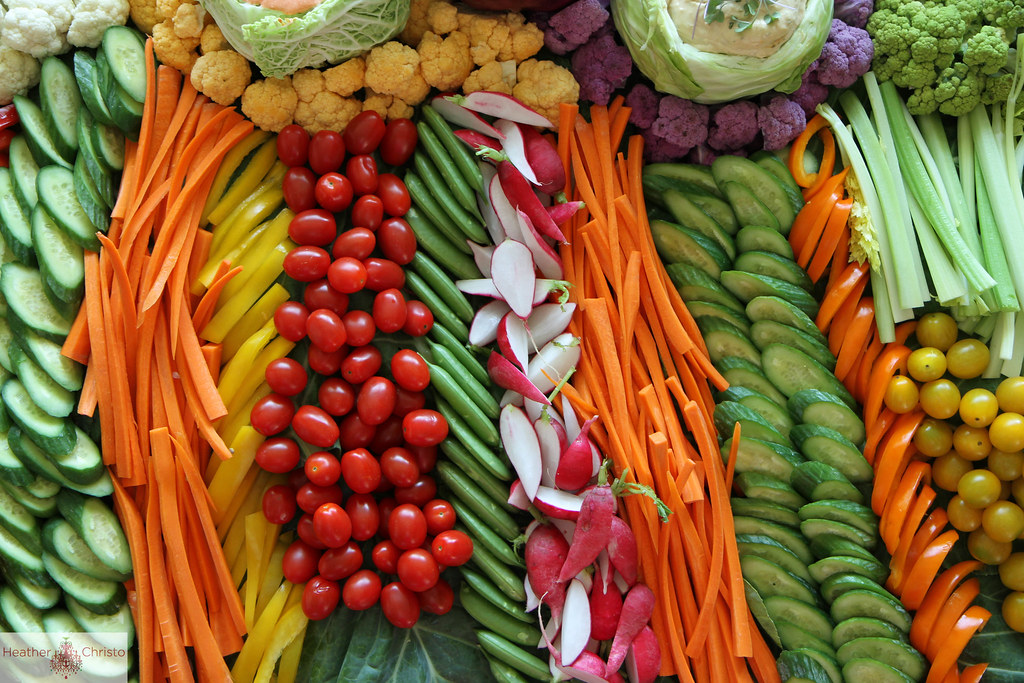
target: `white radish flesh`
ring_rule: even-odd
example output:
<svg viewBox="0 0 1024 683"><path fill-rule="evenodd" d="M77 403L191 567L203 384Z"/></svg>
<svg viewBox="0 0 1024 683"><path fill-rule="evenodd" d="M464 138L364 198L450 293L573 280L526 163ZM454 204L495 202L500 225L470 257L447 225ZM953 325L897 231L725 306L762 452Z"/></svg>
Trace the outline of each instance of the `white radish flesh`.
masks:
<svg viewBox="0 0 1024 683"><path fill-rule="evenodd" d="M542 465L539 441L531 423L524 411L518 407L507 405L502 409L499 419L499 429L504 450L522 482L527 497L533 501L540 484Z"/></svg>
<svg viewBox="0 0 1024 683"><path fill-rule="evenodd" d="M534 262L530 250L522 243L508 238L496 247L492 255L491 270L494 286L516 315L525 319L533 309L536 278Z"/></svg>
<svg viewBox="0 0 1024 683"><path fill-rule="evenodd" d="M477 205L484 220L486 229L492 243L497 244L505 237L503 226L490 197L492 182L500 189L500 183L495 181L496 171L491 163L482 160L477 163L483 178L483 187L488 191L477 194Z"/></svg>
<svg viewBox="0 0 1024 683"><path fill-rule="evenodd" d="M579 361L581 352L578 339L569 333L565 333L553 339L538 351L531 360L528 367L527 376L538 389L545 394L551 391L561 379L575 367Z"/></svg>
<svg viewBox="0 0 1024 683"><path fill-rule="evenodd" d="M529 341L528 332L524 320L510 312L504 316L499 323L496 340L500 351L504 357L523 370L527 367L529 356Z"/></svg>
<svg viewBox="0 0 1024 683"><path fill-rule="evenodd" d="M567 589L563 613L561 636L561 653L563 661L575 662L585 648L590 638L591 624L590 604L587 592L582 582L573 578Z"/></svg>
<svg viewBox="0 0 1024 683"><path fill-rule="evenodd" d="M537 493L533 501L538 510L550 518L575 521L578 517L582 503L582 497L578 495L543 485L538 488Z"/></svg>
<svg viewBox="0 0 1024 683"><path fill-rule="evenodd" d="M534 187L541 184L526 155L525 142L519 126L515 123L506 119L495 121L494 127L502 134L503 149L509 160L516 168Z"/></svg>
<svg viewBox="0 0 1024 683"><path fill-rule="evenodd" d="M522 236L515 210L502 187L498 176L494 175L487 185L490 204L501 227L501 234L493 240L496 244L501 242L506 237L512 239L521 240Z"/></svg>
<svg viewBox="0 0 1024 683"><path fill-rule="evenodd" d="M524 579L524 591L526 595L525 607L525 611L530 612L537 608L539 604L539 599L533 590L527 575Z"/></svg>
<svg viewBox="0 0 1024 683"><path fill-rule="evenodd" d="M505 300L492 278L488 277L486 278L464 279L455 281L456 287L465 294L481 296Z"/></svg>
<svg viewBox="0 0 1024 683"><path fill-rule="evenodd" d="M535 263L543 277L553 279L564 279L564 269L562 261L558 254L543 238L527 215L522 211L517 209L516 212L520 231L523 243L528 247L533 255Z"/></svg>
<svg viewBox="0 0 1024 683"><path fill-rule="evenodd" d="M539 349L557 336L565 332L568 328L576 308L576 303L545 303L535 307L527 321L527 326L530 332L535 349ZM563 412L568 401L563 399ZM570 438L575 438L574 432ZM576 427L578 431L578 422Z"/></svg>
<svg viewBox="0 0 1024 683"><path fill-rule="evenodd" d="M492 380L499 386L506 389L514 395L523 398L529 397L533 401L550 403L549 399L531 382L525 374L510 361L499 353L492 351L487 364L488 373ZM503 398L502 405L520 405L514 400L507 401Z"/></svg>
<svg viewBox="0 0 1024 683"><path fill-rule="evenodd" d="M553 124L545 117L513 97L502 93L489 91L477 91L456 100L459 104L472 111L529 125L551 128Z"/></svg>
<svg viewBox="0 0 1024 683"><path fill-rule="evenodd" d="M493 252L495 247L491 245L482 245L467 239L467 243L470 247L473 254L474 261L484 278L491 278L490 264Z"/></svg>
<svg viewBox="0 0 1024 683"><path fill-rule="evenodd" d="M530 500L527 496L520 480L517 479L511 484L509 497L507 502L514 507L521 510L527 510L530 504Z"/></svg>
<svg viewBox="0 0 1024 683"><path fill-rule="evenodd" d="M550 519L549 522L553 526L560 532L567 542L571 545L575 534L576 525L574 521L562 519Z"/></svg>
<svg viewBox="0 0 1024 683"><path fill-rule="evenodd" d="M483 348L496 340L498 323L511 310L503 300L497 300L488 303L478 309L471 323L469 334L469 344Z"/></svg>
<svg viewBox="0 0 1024 683"><path fill-rule="evenodd" d="M567 439L570 442L574 440L578 434L580 429L579 419L571 402L563 393L560 397L560 405L565 426ZM532 332L532 318L546 307L542 306L537 308L528 323L531 327ZM573 303L566 306L573 306L573 311L575 306Z"/></svg>
<svg viewBox="0 0 1024 683"><path fill-rule="evenodd" d="M558 433L550 420L540 417L532 421L540 443L543 466L541 481L542 487L554 487L556 473L561 454L561 446Z"/></svg>
<svg viewBox="0 0 1024 683"><path fill-rule="evenodd" d="M471 109L454 102L453 99L461 96L451 94L447 95L441 94L432 98L431 105L440 115L448 121L458 126L468 128L489 136L500 138L501 133Z"/></svg>

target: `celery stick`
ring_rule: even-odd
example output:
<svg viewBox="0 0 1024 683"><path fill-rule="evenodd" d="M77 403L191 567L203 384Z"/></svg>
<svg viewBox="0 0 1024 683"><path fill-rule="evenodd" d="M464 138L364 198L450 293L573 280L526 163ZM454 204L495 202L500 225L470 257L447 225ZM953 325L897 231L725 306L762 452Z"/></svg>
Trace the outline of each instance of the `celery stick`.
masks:
<svg viewBox="0 0 1024 683"><path fill-rule="evenodd" d="M1013 333L1013 352L1011 358L1004 361L1001 367L1001 375L1009 377L1016 377L1021 375L1022 368L1024 368L1024 315L1017 313L1009 313L1014 316Z"/></svg>
<svg viewBox="0 0 1024 683"><path fill-rule="evenodd" d="M944 188L949 199L953 216L957 221L960 232L971 251L978 257L982 254L976 216L973 211L973 195L965 195L963 186L955 164L946 133L939 114L918 115L916 122L936 166ZM972 147L969 167L963 170L973 172L973 149Z"/></svg>
<svg viewBox="0 0 1024 683"><path fill-rule="evenodd" d="M965 205L970 215L971 222L976 225L977 220L976 209L973 199L975 197L974 148L969 119L965 116L957 117L957 148L960 173L960 181L962 188L962 193L965 198Z"/></svg>
<svg viewBox="0 0 1024 683"><path fill-rule="evenodd" d="M986 267L996 280L996 286L991 290L997 311L1015 311L1020 309L1020 304L1013 286L1013 282L1003 246L992 210L988 193L979 167L975 166L975 185L977 196L976 203L984 257Z"/></svg>
<svg viewBox="0 0 1024 683"><path fill-rule="evenodd" d="M893 315L893 310L890 304L890 297L885 277L877 269L871 269L869 273L875 308L875 323L879 338L882 343L892 343L895 339L895 323ZM909 314L913 315L912 309Z"/></svg>
<svg viewBox="0 0 1024 683"><path fill-rule="evenodd" d="M906 127L909 131L923 163L929 179L940 199L943 207L947 214L953 218L959 228L960 226L938 164L917 123L906 107L900 107Z"/></svg>
<svg viewBox="0 0 1024 683"><path fill-rule="evenodd" d="M958 271L943 248L932 226L912 195L908 195L909 207L913 222L925 261L927 263L932 282L935 288L935 297L942 304L947 306L967 296L967 283L962 273Z"/></svg>

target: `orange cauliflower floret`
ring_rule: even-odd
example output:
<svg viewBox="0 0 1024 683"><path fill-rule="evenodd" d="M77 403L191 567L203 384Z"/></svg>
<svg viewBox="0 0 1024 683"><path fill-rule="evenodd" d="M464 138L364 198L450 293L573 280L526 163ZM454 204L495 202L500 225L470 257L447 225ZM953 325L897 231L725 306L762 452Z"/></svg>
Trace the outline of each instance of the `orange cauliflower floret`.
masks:
<svg viewBox="0 0 1024 683"><path fill-rule="evenodd" d="M181 37L175 33L172 20L164 20L154 26L152 32L154 47L157 58L163 63L178 69L184 73L189 73L198 56L195 50L200 42L198 34L194 37Z"/></svg>
<svg viewBox="0 0 1024 683"><path fill-rule="evenodd" d="M459 27L459 14L457 9L454 4L445 0L434 0L427 9L427 22L431 32L442 35L456 31Z"/></svg>
<svg viewBox="0 0 1024 683"><path fill-rule="evenodd" d="M393 95L411 105L416 105L423 101L429 93L430 87L424 79L422 74L419 55L415 49L396 41L390 41L372 49L366 58L365 85L378 93Z"/></svg>
<svg viewBox="0 0 1024 683"><path fill-rule="evenodd" d="M302 126L311 134L324 130L343 131L351 120L362 111L362 103L354 98L344 97L327 90L323 90L315 95L309 102L300 100L297 105L294 116L294 122Z"/></svg>
<svg viewBox="0 0 1024 683"><path fill-rule="evenodd" d="M469 40L463 33L456 31L443 38L432 32L426 32L418 47L421 70L425 81L431 86L441 90L456 90L465 80L473 69L474 65L470 52Z"/></svg>
<svg viewBox="0 0 1024 683"><path fill-rule="evenodd" d="M462 85L463 92L467 94L478 91L491 91L500 92L511 95L516 82L516 65L514 61L491 62L482 66L469 74Z"/></svg>
<svg viewBox="0 0 1024 683"><path fill-rule="evenodd" d="M291 124L298 102L298 97L289 76L280 79L270 78L254 82L246 88L242 96L242 111L255 125L264 130L278 132L287 125Z"/></svg>
<svg viewBox="0 0 1024 683"><path fill-rule="evenodd" d="M520 64L517 71L517 82L512 91L512 95L553 122L558 120L560 103L577 103L579 98L579 85L570 71L550 61L529 59Z"/></svg>
<svg viewBox="0 0 1024 683"><path fill-rule="evenodd" d="M324 71L325 88L341 96L350 96L365 86L365 60L361 57L355 57Z"/></svg>
<svg viewBox="0 0 1024 683"><path fill-rule="evenodd" d="M409 17L404 28L398 37L405 43L414 45L418 44L425 32L430 29L427 17L427 11L434 0L411 0Z"/></svg>
<svg viewBox="0 0 1024 683"><path fill-rule="evenodd" d="M200 38L203 29L206 13L201 5L195 4L183 3L178 7L173 16L173 25L175 34L181 38Z"/></svg>
<svg viewBox="0 0 1024 683"><path fill-rule="evenodd" d="M518 63L536 55L544 45L544 32L534 24L525 22L523 15L517 12L511 12L505 15L505 20L509 27L509 36L500 48L497 57L498 61L514 60Z"/></svg>
<svg viewBox="0 0 1024 683"><path fill-rule="evenodd" d="M501 48L509 38L510 28L507 22L503 21L500 15L467 12L459 14L459 30L467 35L471 46L470 50L474 63L479 66L495 61Z"/></svg>
<svg viewBox="0 0 1024 683"><path fill-rule="evenodd" d="M190 78L194 87L217 103L226 106L231 104L241 96L250 82L251 72L248 60L242 55L232 50L218 50L200 56L193 66Z"/></svg>
<svg viewBox="0 0 1024 683"><path fill-rule="evenodd" d="M200 38L200 49L203 54L221 50L231 49L231 46L219 28L216 24L209 24L203 28ZM208 18L211 15L207 14Z"/></svg>
<svg viewBox="0 0 1024 683"><path fill-rule="evenodd" d="M179 6L188 1L189 0L155 0L156 15L159 20L172 19Z"/></svg>
<svg viewBox="0 0 1024 683"><path fill-rule="evenodd" d="M316 69L308 68L297 70L292 76L292 85L296 92L300 101L310 102L319 93L325 90L325 80L322 72Z"/></svg>
<svg viewBox="0 0 1024 683"><path fill-rule="evenodd" d="M153 28L163 18L158 15L156 5L156 0L129 0L129 10L131 21L144 33L152 34Z"/></svg>
<svg viewBox="0 0 1024 683"><path fill-rule="evenodd" d="M367 89L365 97L363 101L363 111L374 111L387 120L398 118L411 118L414 112L413 107L396 97L389 95L380 94Z"/></svg>

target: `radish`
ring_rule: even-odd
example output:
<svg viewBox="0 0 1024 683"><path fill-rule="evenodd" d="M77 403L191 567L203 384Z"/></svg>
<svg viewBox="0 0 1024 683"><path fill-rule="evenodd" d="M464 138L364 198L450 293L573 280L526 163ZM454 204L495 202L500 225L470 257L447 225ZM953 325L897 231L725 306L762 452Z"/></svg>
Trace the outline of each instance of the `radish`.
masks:
<svg viewBox="0 0 1024 683"><path fill-rule="evenodd" d="M523 370L527 367L529 352L528 332L524 320L510 312L503 317L498 326L496 341L500 352L510 361Z"/></svg>
<svg viewBox="0 0 1024 683"><path fill-rule="evenodd" d="M545 117L510 95L491 91L477 91L464 96L454 95L445 96L450 101L472 111L533 126L552 127L552 123Z"/></svg>
<svg viewBox="0 0 1024 683"><path fill-rule="evenodd" d="M553 519L558 519L576 521L579 516L583 501L582 497L568 492L559 490L542 484L538 490L533 502L537 509L545 515Z"/></svg>
<svg viewBox="0 0 1024 683"><path fill-rule="evenodd" d="M560 658L564 661L575 661L585 649L590 637L591 627L592 622L590 605L586 589L581 581L574 579L568 583L562 618L561 638L560 642L561 648Z"/></svg>
<svg viewBox="0 0 1024 683"><path fill-rule="evenodd" d="M492 351L487 364L488 374L497 385L508 390L507 394L528 398L537 402L550 405L550 400L529 380L528 376L502 355L496 352ZM514 402L502 401L502 405L515 405Z"/></svg>
<svg viewBox="0 0 1024 683"><path fill-rule="evenodd" d="M559 398L563 421L565 425L567 440L574 441L579 432L580 428L578 417L574 408L570 400L563 394ZM535 314L540 313L544 306L541 306L535 309ZM527 321L530 325L534 316L531 314L531 319ZM575 306L571 303L570 306Z"/></svg>
<svg viewBox="0 0 1024 683"><path fill-rule="evenodd" d="M620 672L616 671L614 672L608 672L607 683L627 683Z"/></svg>
<svg viewBox="0 0 1024 683"><path fill-rule="evenodd" d="M527 510L530 505L530 500L526 494L521 481L517 479L511 484L509 497L507 502L514 507L520 510Z"/></svg>
<svg viewBox="0 0 1024 683"><path fill-rule="evenodd" d="M566 242L565 236L549 215L546 208L538 197L526 177L508 160L507 155L502 152L488 152L483 153L493 161L497 162L498 177L505 194L512 206L525 212L530 218L540 233L559 242Z"/></svg>
<svg viewBox="0 0 1024 683"><path fill-rule="evenodd" d="M541 447L541 452L543 465L541 483L542 487L553 487L555 483L555 476L563 448L559 435L552 421L543 417L533 419L533 425L538 437ZM530 403L539 404L531 401Z"/></svg>
<svg viewBox="0 0 1024 683"><path fill-rule="evenodd" d="M576 303L559 304L555 303L537 305L527 320L527 326L530 332L535 349L539 349L554 338L567 330L576 309ZM568 402L563 400L563 413L566 409L565 406ZM575 439L575 433L570 437Z"/></svg>
<svg viewBox="0 0 1024 683"><path fill-rule="evenodd" d="M451 123L471 129L491 137L500 137L500 133L475 112L462 106L452 99L462 97L455 93L440 94L431 99L431 106L444 118Z"/></svg>
<svg viewBox="0 0 1024 683"><path fill-rule="evenodd" d="M635 584L625 596L620 617L608 657L608 667L613 670L619 670L635 637L646 627L653 611L655 600L654 593L645 584Z"/></svg>
<svg viewBox="0 0 1024 683"><path fill-rule="evenodd" d="M473 254L474 261L484 278L491 278L491 273L490 266L493 253L495 247L491 245L482 245L467 239L467 243L470 247Z"/></svg>
<svg viewBox="0 0 1024 683"><path fill-rule="evenodd" d="M595 473L593 466L593 461L591 445L588 435L590 427L598 417L594 416L585 421L575 439L563 452L559 461L555 479L556 486L561 489L575 491L586 485Z"/></svg>
<svg viewBox="0 0 1024 683"><path fill-rule="evenodd" d="M538 180L538 189L546 195L554 195L564 189L566 180L565 171L556 149L549 140L534 128L529 126L518 126L523 143L526 159ZM496 126L500 130L504 131L500 126Z"/></svg>
<svg viewBox="0 0 1024 683"><path fill-rule="evenodd" d="M533 590L542 603L548 606L553 616L561 614L565 598L566 583L558 580L559 570L569 550L569 544L558 529L550 524L544 524L537 527L526 541L524 553L528 579Z"/></svg>
<svg viewBox="0 0 1024 683"><path fill-rule="evenodd" d="M507 239L493 249L491 263L491 269L494 285L515 314L524 319L529 315L533 308L536 278L533 256L528 248L522 243L515 240Z"/></svg>
<svg viewBox="0 0 1024 683"><path fill-rule="evenodd" d="M491 277L482 278L462 279L455 281L456 287L465 294L481 296L504 300L504 298Z"/></svg>
<svg viewBox="0 0 1024 683"><path fill-rule="evenodd" d="M502 143L496 138L468 128L453 130L454 135L468 146L477 154L485 150L490 150L499 151L503 149Z"/></svg>
<svg viewBox="0 0 1024 683"><path fill-rule="evenodd" d="M579 361L581 354L578 339L569 333L565 333L556 337L542 347L530 361L526 373L531 382L543 393L549 392L565 377L573 370Z"/></svg>
<svg viewBox="0 0 1024 683"><path fill-rule="evenodd" d="M560 279L564 278L564 270L562 261L559 255L550 245L546 243L529 218L523 211L517 209L516 211L522 242L530 249L537 267L544 278Z"/></svg>
<svg viewBox="0 0 1024 683"><path fill-rule="evenodd" d="M616 515L612 520L610 538L607 549L608 555L611 563L629 586L635 585L637 579L637 571L638 553L635 535L630 526Z"/></svg>
<svg viewBox="0 0 1024 683"><path fill-rule="evenodd" d="M600 641L612 639L616 632L623 604L623 599L621 593L613 582L609 584L601 579L606 575L599 572L595 575L595 580L589 596L591 637Z"/></svg>
<svg viewBox="0 0 1024 683"><path fill-rule="evenodd" d="M494 122L495 128L502 134L503 144L502 148L508 159L531 184L538 187L541 183L528 159L524 136L520 127L515 122L504 119Z"/></svg>
<svg viewBox="0 0 1024 683"><path fill-rule="evenodd" d="M503 294L498 288L493 278L474 278L454 281L456 285L463 293L497 299L507 303ZM550 293L554 291L562 291L567 298L566 282L561 280L537 279L534 285L531 307L537 304L543 303ZM516 295L521 298L525 298L525 292L520 292ZM509 279L507 274L502 274L501 278ZM493 269L493 253L491 269ZM509 286L506 281L505 286ZM505 240L510 242L514 240Z"/></svg>
<svg viewBox="0 0 1024 683"><path fill-rule="evenodd" d="M471 323L469 334L469 343L474 346L483 347L495 341L497 336L497 328L500 320L511 310L503 300L497 300L488 303L477 310Z"/></svg>
<svg viewBox="0 0 1024 683"><path fill-rule="evenodd" d="M525 612L531 612L539 606L539 599L533 589L528 576L524 577L524 593L526 594L525 605Z"/></svg>
<svg viewBox="0 0 1024 683"><path fill-rule="evenodd" d="M615 515L615 496L608 478L608 468L610 463L605 463L598 474L598 485L592 488L583 499L572 544L569 549L569 553L559 573L559 579L565 581L574 576L580 571L592 563L607 545L610 537L612 519Z"/></svg>
<svg viewBox="0 0 1024 683"><path fill-rule="evenodd" d="M566 202L556 203L550 206L546 207L549 215L555 224L560 226L570 219L576 212L585 207L585 203L581 201Z"/></svg>
<svg viewBox="0 0 1024 683"><path fill-rule="evenodd" d="M568 300L569 296L569 289L573 283L563 280L544 278L538 278L535 283L534 300L534 307L545 302L551 294L558 293L558 298L557 303L561 305L565 304Z"/></svg>
<svg viewBox="0 0 1024 683"><path fill-rule="evenodd" d="M496 244L501 242L506 237L522 241L522 236L515 209L510 202L501 185L500 179L495 171L493 176L487 186L488 190L488 198L501 229L500 237L494 240Z"/></svg>
<svg viewBox="0 0 1024 683"><path fill-rule="evenodd" d="M585 683L607 683L607 674L608 668L603 660L596 654L585 649L577 659L570 664L559 667L561 671Z"/></svg>
<svg viewBox="0 0 1024 683"><path fill-rule="evenodd" d="M575 521L563 519L551 518L549 521L553 526L561 532L567 543L572 544L575 533L576 525Z"/></svg>
<svg viewBox="0 0 1024 683"><path fill-rule="evenodd" d="M492 243L497 244L505 237L504 229L492 203L490 196L492 184L500 189L500 184L496 179L496 170L493 165L481 159L477 164L481 172L484 187L488 191L477 194L477 206L484 220L486 229Z"/></svg>
<svg viewBox="0 0 1024 683"><path fill-rule="evenodd" d="M625 660L627 674L631 683L653 683L659 675L661 658L660 647L656 636L650 626L645 625L633 640Z"/></svg>
<svg viewBox="0 0 1024 683"><path fill-rule="evenodd" d="M504 450L522 482L527 497L532 501L540 484L542 464L538 438L529 419L522 409L507 404L501 411L499 419L499 429Z"/></svg>

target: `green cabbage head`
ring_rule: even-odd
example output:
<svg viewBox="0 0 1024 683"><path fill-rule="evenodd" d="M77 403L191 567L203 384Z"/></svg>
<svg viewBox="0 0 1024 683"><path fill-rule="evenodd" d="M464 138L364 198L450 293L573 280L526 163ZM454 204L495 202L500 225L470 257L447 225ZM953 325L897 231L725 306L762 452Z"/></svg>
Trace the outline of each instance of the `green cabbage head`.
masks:
<svg viewBox="0 0 1024 683"><path fill-rule="evenodd" d="M611 8L616 27L637 66L654 84L657 90L702 103L721 103L774 90L789 93L799 88L802 74L820 54L831 27L833 0L710 0L712 12L708 12L709 0L611 0ZM789 37L773 42L767 38L768 33ZM708 20L718 9L724 13L718 21ZM733 21L733 17L750 21Z"/></svg>
<svg viewBox="0 0 1024 683"><path fill-rule="evenodd" d="M409 14L409 0L323 0L319 5L300 14L290 15L241 0L201 0L202 5L210 13L233 48L256 64L264 76L280 78L306 67L315 67L339 63L390 39L403 29Z"/></svg>

